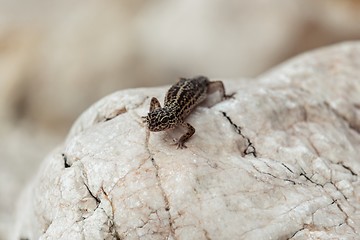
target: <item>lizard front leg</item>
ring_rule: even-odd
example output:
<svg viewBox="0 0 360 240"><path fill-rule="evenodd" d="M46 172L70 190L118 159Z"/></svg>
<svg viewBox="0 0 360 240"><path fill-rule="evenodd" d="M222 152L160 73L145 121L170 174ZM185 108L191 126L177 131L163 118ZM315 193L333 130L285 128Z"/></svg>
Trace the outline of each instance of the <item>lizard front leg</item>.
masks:
<svg viewBox="0 0 360 240"><path fill-rule="evenodd" d="M161 106L159 100L157 98L153 97L151 100L149 110L149 112L151 112L159 108L161 108Z"/></svg>
<svg viewBox="0 0 360 240"><path fill-rule="evenodd" d="M187 128L187 132L181 136L177 143L177 148L179 149L186 148L185 144L184 144L195 132L195 128L188 123L183 123L185 122L181 123L181 126L185 128Z"/></svg>
<svg viewBox="0 0 360 240"><path fill-rule="evenodd" d="M153 97L151 100L149 110L149 112L153 112L155 110L159 108L161 108L161 106L159 100L157 98ZM147 116L143 116L141 117L144 124L145 123L147 122Z"/></svg>

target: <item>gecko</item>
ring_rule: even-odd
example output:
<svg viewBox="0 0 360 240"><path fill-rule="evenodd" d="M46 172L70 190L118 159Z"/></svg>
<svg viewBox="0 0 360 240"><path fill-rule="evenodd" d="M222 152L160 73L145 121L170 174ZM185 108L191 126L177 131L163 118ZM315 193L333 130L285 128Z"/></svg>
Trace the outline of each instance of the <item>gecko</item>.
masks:
<svg viewBox="0 0 360 240"><path fill-rule="evenodd" d="M158 99L154 97L151 99L150 104L149 112L147 116L142 117L144 122L149 130L153 132L157 132L172 129L179 126L187 129L186 133L181 136L177 142L177 148L186 148L185 142L195 133L195 128L184 120L194 109L198 105L206 99L208 95L216 91L219 91L223 100L226 98L231 96L226 95L224 85L222 81L210 81L206 76L199 76L191 78L182 78L169 89L165 96L163 108Z"/></svg>

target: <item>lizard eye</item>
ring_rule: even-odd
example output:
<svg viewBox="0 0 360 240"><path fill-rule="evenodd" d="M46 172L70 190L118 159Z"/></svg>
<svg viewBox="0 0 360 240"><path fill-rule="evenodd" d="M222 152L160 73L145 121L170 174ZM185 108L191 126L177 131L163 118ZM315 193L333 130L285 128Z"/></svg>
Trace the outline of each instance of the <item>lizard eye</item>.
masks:
<svg viewBox="0 0 360 240"><path fill-rule="evenodd" d="M168 117L165 117L161 119L161 123L165 124L168 123L169 119Z"/></svg>

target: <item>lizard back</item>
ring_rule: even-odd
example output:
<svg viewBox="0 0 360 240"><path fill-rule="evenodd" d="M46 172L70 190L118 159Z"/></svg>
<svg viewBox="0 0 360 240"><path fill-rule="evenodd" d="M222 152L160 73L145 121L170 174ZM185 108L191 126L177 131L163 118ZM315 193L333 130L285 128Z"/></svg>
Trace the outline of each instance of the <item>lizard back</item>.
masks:
<svg viewBox="0 0 360 240"><path fill-rule="evenodd" d="M175 84L169 89L165 97L164 108L170 109L176 113L179 118L183 119L199 104L206 99L208 86L210 81L205 77L201 76L198 77L187 79L182 78Z"/></svg>

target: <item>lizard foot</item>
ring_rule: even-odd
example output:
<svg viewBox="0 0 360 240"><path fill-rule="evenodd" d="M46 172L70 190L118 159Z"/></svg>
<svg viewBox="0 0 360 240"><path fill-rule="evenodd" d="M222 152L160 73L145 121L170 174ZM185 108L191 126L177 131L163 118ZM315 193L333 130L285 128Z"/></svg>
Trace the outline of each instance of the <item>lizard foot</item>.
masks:
<svg viewBox="0 0 360 240"><path fill-rule="evenodd" d="M174 145L178 146L177 147L177 149L183 149L188 147L184 144L184 142L176 140L177 139L173 139Z"/></svg>

